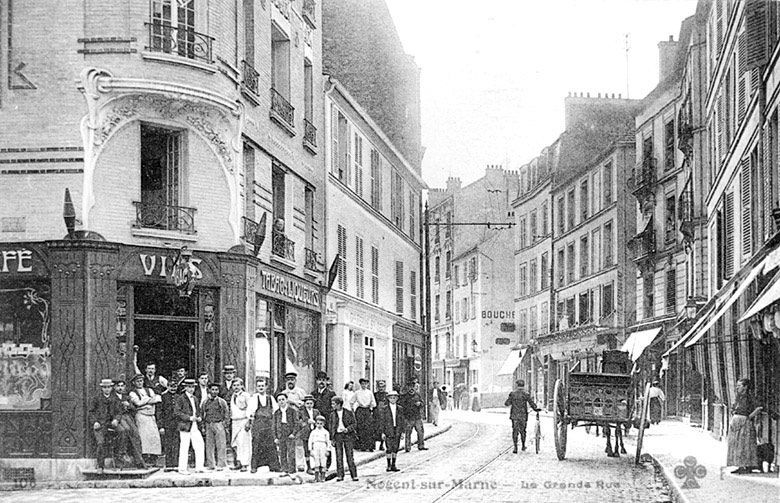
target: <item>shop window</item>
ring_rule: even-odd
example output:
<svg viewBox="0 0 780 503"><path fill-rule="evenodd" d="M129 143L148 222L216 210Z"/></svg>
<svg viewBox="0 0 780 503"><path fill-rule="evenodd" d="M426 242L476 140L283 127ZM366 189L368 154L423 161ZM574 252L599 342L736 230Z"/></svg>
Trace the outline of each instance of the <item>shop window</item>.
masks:
<svg viewBox="0 0 780 503"><path fill-rule="evenodd" d="M166 285L145 285L133 287L134 313L144 315L181 317L193 318L198 316L198 295L192 295L188 297L183 297L179 296L174 288Z"/></svg>
<svg viewBox="0 0 780 503"><path fill-rule="evenodd" d="M38 410L50 408L51 390L50 325L50 288L48 283L43 281L16 281L4 280L0 291L0 357L0 410Z"/></svg>
<svg viewBox="0 0 780 503"><path fill-rule="evenodd" d="M315 313L287 306L286 307L285 355L286 359L284 372L294 371L298 373L298 383L313 383L315 379L315 370L317 363L318 348L319 316Z"/></svg>

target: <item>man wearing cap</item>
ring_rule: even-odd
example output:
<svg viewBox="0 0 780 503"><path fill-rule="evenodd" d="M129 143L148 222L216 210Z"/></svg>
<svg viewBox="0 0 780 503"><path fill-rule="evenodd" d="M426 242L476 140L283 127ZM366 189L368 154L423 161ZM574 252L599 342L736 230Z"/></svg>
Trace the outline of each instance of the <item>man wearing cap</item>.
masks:
<svg viewBox="0 0 780 503"><path fill-rule="evenodd" d="M180 439L178 466L178 472L185 475L189 474L188 467L188 457L191 444L193 449L195 458L195 472L202 472L204 468L204 461L205 447L203 438L198 425L202 420L202 412L194 396L196 381L190 378L183 380L184 393L178 394L175 404L175 415L178 421L178 428Z"/></svg>
<svg viewBox="0 0 780 503"><path fill-rule="evenodd" d="M292 475L296 473L295 447L296 440L301 427L300 415L298 409L288 401L286 392L281 392L276 395L278 409L274 412L273 429L273 436L278 447L282 470L288 475Z"/></svg>
<svg viewBox="0 0 780 503"><path fill-rule="evenodd" d="M126 383L124 379L118 379L114 381L114 390L115 400L113 400L111 405L112 425L116 433L115 454L115 464L122 466L125 464L125 458L129 451L137 468L145 469L146 465L143 459L141 441L134 419L134 409L132 404L126 391Z"/></svg>
<svg viewBox="0 0 780 503"><path fill-rule="evenodd" d="M384 442L386 447L387 468L386 471L398 471L396 464L397 453L399 449L401 436L404 431L404 412L402 407L397 404L399 396L397 390L392 390L387 393L388 405L380 415L378 428L381 433L381 438Z"/></svg>
<svg viewBox="0 0 780 503"><path fill-rule="evenodd" d="M267 466L272 473L281 471L280 465L273 434L273 415L278 406L275 400L268 391L267 379L259 375L256 379L255 389L256 393L252 395L249 407L253 411L252 429L251 433L252 443L251 472L255 473L260 466Z"/></svg>
<svg viewBox="0 0 780 503"><path fill-rule="evenodd" d="M206 435L206 450L205 454L206 466L209 469L215 469L215 450L216 452L216 470L223 470L226 466L226 436L225 425L230 419L230 415L228 406L225 400L219 396L220 385L216 383L209 383L207 387L208 389L208 396L202 406L203 419L203 423Z"/></svg>
<svg viewBox="0 0 780 503"><path fill-rule="evenodd" d="M158 424L165 430L162 438L165 457L165 471L175 470L178 464L178 457L180 438L178 427L178 420L175 413L175 403L179 394L177 393L178 383L175 379L168 380L168 388L161 396L161 403L157 411L159 414L157 418Z"/></svg>
<svg viewBox="0 0 780 503"><path fill-rule="evenodd" d="M343 481L344 477L344 455L346 455L347 464L353 481L358 481L356 467L354 460L354 448L356 433L356 420L353 412L343 407L343 400L339 397L332 398L332 410L329 425L329 430L331 439L336 452L337 477L337 481Z"/></svg>
<svg viewBox="0 0 780 503"><path fill-rule="evenodd" d="M105 468L105 457L111 457L110 453L106 452L106 445L108 441L109 429L112 419L111 411L112 405L112 401L116 398L112 395L113 381L110 379L102 379L100 382L100 391L93 400L89 415L95 440L96 447L95 451L97 466L101 471Z"/></svg>
<svg viewBox="0 0 780 503"><path fill-rule="evenodd" d="M360 388L353 395L351 401L350 408L354 411L357 423L357 436L356 449L360 451L373 451L374 447L374 432L372 422L372 413L376 406L375 398L373 393L368 387L369 383L368 379L360 378L359 380Z"/></svg>
<svg viewBox="0 0 780 503"><path fill-rule="evenodd" d="M413 428L416 432L418 450L427 450L424 444L424 427L422 419L424 403L420 395L417 391L417 386L413 383L407 384L407 392L400 400L401 407L403 408L405 419L405 448L406 452L410 452L411 448L411 434Z"/></svg>
<svg viewBox="0 0 780 503"><path fill-rule="evenodd" d="M505 406L511 406L510 413L510 419L512 423L512 437L514 448L512 453L517 453L518 434L520 435L522 443L522 450L526 451L526 432L528 412L527 408L529 404L534 411L539 412L540 410L531 397L524 389L524 381L519 379L516 383L516 389L509 394L509 396L505 402Z"/></svg>
<svg viewBox="0 0 780 503"><path fill-rule="evenodd" d="M315 399L314 407L326 418L326 421L329 420L332 409L331 400L336 395L334 391L328 387L329 378L324 371L319 371L316 376L317 387L311 394ZM327 469L329 469L331 465L331 454L329 449L327 453Z"/></svg>
<svg viewBox="0 0 780 503"><path fill-rule="evenodd" d="M251 434L253 410L250 410L250 397L244 389L243 380L240 378L236 378L231 381L232 387L232 393L230 397L231 433L231 445L235 454L235 464L234 469L238 469L245 472L250 465L252 453L252 438Z"/></svg>
<svg viewBox="0 0 780 503"><path fill-rule="evenodd" d="M300 438L303 444L304 452L306 461L307 471L308 474L313 474L311 466L309 446L309 434L315 429L317 416L321 415L318 409L314 408L315 400L312 395L306 395L304 398L304 407L300 411L300 419L301 423Z"/></svg>
<svg viewBox="0 0 780 503"><path fill-rule="evenodd" d="M236 370L234 365L224 365L222 372L223 378L223 382L220 389L220 396L224 399L229 403L230 396L233 390L232 386L232 382L236 377Z"/></svg>
<svg viewBox="0 0 780 503"><path fill-rule="evenodd" d="M284 392L287 396L288 402L299 410L303 405L303 400L307 393L301 388L297 386L297 373L292 371L285 373L285 385L278 392Z"/></svg>

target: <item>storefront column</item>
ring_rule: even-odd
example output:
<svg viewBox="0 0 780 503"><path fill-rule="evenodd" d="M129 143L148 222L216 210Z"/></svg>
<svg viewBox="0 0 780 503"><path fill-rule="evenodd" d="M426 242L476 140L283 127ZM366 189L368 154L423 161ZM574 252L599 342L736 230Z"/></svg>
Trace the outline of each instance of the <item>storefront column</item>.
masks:
<svg viewBox="0 0 780 503"><path fill-rule="evenodd" d="M233 364L238 371L239 377L246 379L253 380L252 376L247 376L247 343L246 307L248 294L247 287L247 258L236 255L223 254L219 256L220 261L222 281L220 319L220 365Z"/></svg>

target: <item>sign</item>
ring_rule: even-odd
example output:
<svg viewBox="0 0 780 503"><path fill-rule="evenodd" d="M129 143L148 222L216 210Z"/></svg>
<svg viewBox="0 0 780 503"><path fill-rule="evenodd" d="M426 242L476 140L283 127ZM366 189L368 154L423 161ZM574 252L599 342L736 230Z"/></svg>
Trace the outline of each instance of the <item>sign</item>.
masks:
<svg viewBox="0 0 780 503"><path fill-rule="evenodd" d="M22 249L10 250L3 250L0 254L0 273L27 273L33 271L32 261L33 261L33 251L22 247Z"/></svg>
<svg viewBox="0 0 780 503"><path fill-rule="evenodd" d="M510 343L510 339L508 338L496 338L495 340L495 344L498 345L509 345Z"/></svg>
<svg viewBox="0 0 780 503"><path fill-rule="evenodd" d="M415 371L417 372L421 372L422 368L422 360L420 355L416 354L414 357L413 366Z"/></svg>
<svg viewBox="0 0 780 503"><path fill-rule="evenodd" d="M167 256L163 256L140 253L139 257L143 270L144 276L157 276L166 278L175 272L175 259ZM191 257L189 261L190 274L193 279L202 279L203 275L199 266L203 259Z"/></svg>
<svg viewBox="0 0 780 503"><path fill-rule="evenodd" d="M318 289L307 285L291 277L286 277L274 272L259 269L259 274L257 280L257 286L261 289L285 300L289 300L310 308L320 309L320 294Z"/></svg>
<svg viewBox="0 0 780 503"><path fill-rule="evenodd" d="M482 319L515 319L515 314L513 310L490 310L484 311L483 309L482 314Z"/></svg>

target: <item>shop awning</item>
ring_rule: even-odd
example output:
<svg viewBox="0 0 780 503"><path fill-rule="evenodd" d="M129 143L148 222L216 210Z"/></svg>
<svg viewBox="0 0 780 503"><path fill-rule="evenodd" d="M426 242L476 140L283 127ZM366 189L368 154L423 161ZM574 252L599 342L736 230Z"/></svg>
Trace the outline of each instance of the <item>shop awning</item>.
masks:
<svg viewBox="0 0 780 503"><path fill-rule="evenodd" d="M526 348L524 349L520 349L512 350L503 364L501 368L498 373L498 375L512 375L521 362L523 357L528 349Z"/></svg>
<svg viewBox="0 0 780 503"><path fill-rule="evenodd" d="M652 329L634 332L630 334L628 338L620 350L623 351L628 352L632 361L636 362L647 347L651 345L662 329L662 327L658 327Z"/></svg>
<svg viewBox="0 0 780 503"><path fill-rule="evenodd" d="M713 310L715 306L710 306L697 320L691 328L678 340L662 355L662 363L664 358L665 359L680 346L686 342L693 334L697 332L698 328L705 323L708 319L707 314Z"/></svg>
<svg viewBox="0 0 780 503"><path fill-rule="evenodd" d="M763 291L758 296L754 302L741 318L740 317L739 322L745 321L757 314L771 304L780 299L780 272L778 272Z"/></svg>

